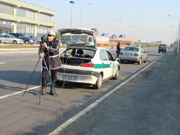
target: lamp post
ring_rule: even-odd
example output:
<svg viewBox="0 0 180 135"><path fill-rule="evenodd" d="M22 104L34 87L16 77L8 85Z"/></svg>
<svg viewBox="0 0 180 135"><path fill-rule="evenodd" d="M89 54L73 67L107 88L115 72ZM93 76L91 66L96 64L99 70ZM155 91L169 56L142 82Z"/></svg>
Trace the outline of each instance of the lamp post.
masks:
<svg viewBox="0 0 180 135"><path fill-rule="evenodd" d="M179 25L178 30L178 37L177 48L177 52L179 55L179 40L180 28L180 18L175 16L173 16L169 14L168 15L168 16L173 17L177 19L178 19L178 27Z"/></svg>
<svg viewBox="0 0 180 135"><path fill-rule="evenodd" d="M86 5L91 5L91 3L86 3L88 4L84 4L81 6L80 13L80 28L81 26L81 19L82 17L81 16L82 12L82 8Z"/></svg>
<svg viewBox="0 0 180 135"><path fill-rule="evenodd" d="M109 18L109 19L114 21L114 35L115 33L115 25L118 20L121 20L121 18L115 19Z"/></svg>
<svg viewBox="0 0 180 135"><path fill-rule="evenodd" d="M76 1L72 1L68 2L71 3L71 28L72 26L72 13L73 5L75 2Z"/></svg>
<svg viewBox="0 0 180 135"><path fill-rule="evenodd" d="M132 26L131 29L131 38L133 38L132 33L132 29L138 26Z"/></svg>

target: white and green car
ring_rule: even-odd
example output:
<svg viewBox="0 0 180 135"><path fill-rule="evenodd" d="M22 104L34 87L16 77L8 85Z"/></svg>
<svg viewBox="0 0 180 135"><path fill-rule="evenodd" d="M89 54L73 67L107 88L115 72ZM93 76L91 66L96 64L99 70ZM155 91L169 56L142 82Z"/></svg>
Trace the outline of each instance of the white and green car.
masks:
<svg viewBox="0 0 180 135"><path fill-rule="evenodd" d="M59 32L60 32L62 41L67 45L67 47L62 53L61 51L60 57L62 61L62 65L60 69L58 71L58 81L64 81L89 84L93 85L96 90L102 86L102 82L106 80L111 78L118 79L120 70L120 65L112 56L109 50L105 48L101 48L96 46L96 42L95 38L94 31L89 29L75 28L68 28L64 29L60 29Z"/></svg>

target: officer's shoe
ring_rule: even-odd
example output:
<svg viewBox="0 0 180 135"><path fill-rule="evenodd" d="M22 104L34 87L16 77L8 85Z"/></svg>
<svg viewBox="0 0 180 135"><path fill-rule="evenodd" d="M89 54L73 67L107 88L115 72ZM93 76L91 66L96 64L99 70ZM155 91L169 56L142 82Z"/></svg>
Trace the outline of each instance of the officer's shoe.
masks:
<svg viewBox="0 0 180 135"><path fill-rule="evenodd" d="M47 82L46 81L42 81L42 95L45 95L46 93L46 88Z"/></svg>
<svg viewBox="0 0 180 135"><path fill-rule="evenodd" d="M52 81L50 92L49 94L52 95L54 95L55 87L54 88L55 84L55 81Z"/></svg>

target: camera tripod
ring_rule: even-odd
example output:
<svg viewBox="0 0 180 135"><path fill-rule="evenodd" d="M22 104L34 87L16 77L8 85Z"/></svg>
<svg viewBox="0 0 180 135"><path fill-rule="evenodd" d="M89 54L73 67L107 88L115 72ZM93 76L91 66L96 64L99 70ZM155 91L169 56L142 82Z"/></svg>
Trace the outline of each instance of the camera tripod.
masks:
<svg viewBox="0 0 180 135"><path fill-rule="evenodd" d="M39 58L32 73L29 80L27 85L24 91L23 96L24 96L31 81L33 75L35 71L40 60L41 60L41 74L40 79L41 77L40 82L40 86L39 99L39 105L41 101L41 96L43 91L42 84L42 76L41 78L42 74L42 62L43 60L46 68L46 69L48 72L49 77L51 81L51 85L53 82L52 81L50 72L48 66L47 68L47 64L44 58L39 57ZM56 98L57 96L57 94L55 89L52 90L55 92Z"/></svg>

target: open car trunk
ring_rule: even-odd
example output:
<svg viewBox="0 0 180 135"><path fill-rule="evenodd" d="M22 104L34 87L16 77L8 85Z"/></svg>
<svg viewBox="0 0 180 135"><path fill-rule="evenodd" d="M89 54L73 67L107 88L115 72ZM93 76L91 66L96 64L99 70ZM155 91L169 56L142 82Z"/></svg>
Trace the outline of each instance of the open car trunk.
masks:
<svg viewBox="0 0 180 135"><path fill-rule="evenodd" d="M68 65L79 66L83 63L91 63L91 59L94 57L95 51L96 50L83 49L71 48L69 49L68 49L61 53L60 57L62 62L62 64Z"/></svg>

